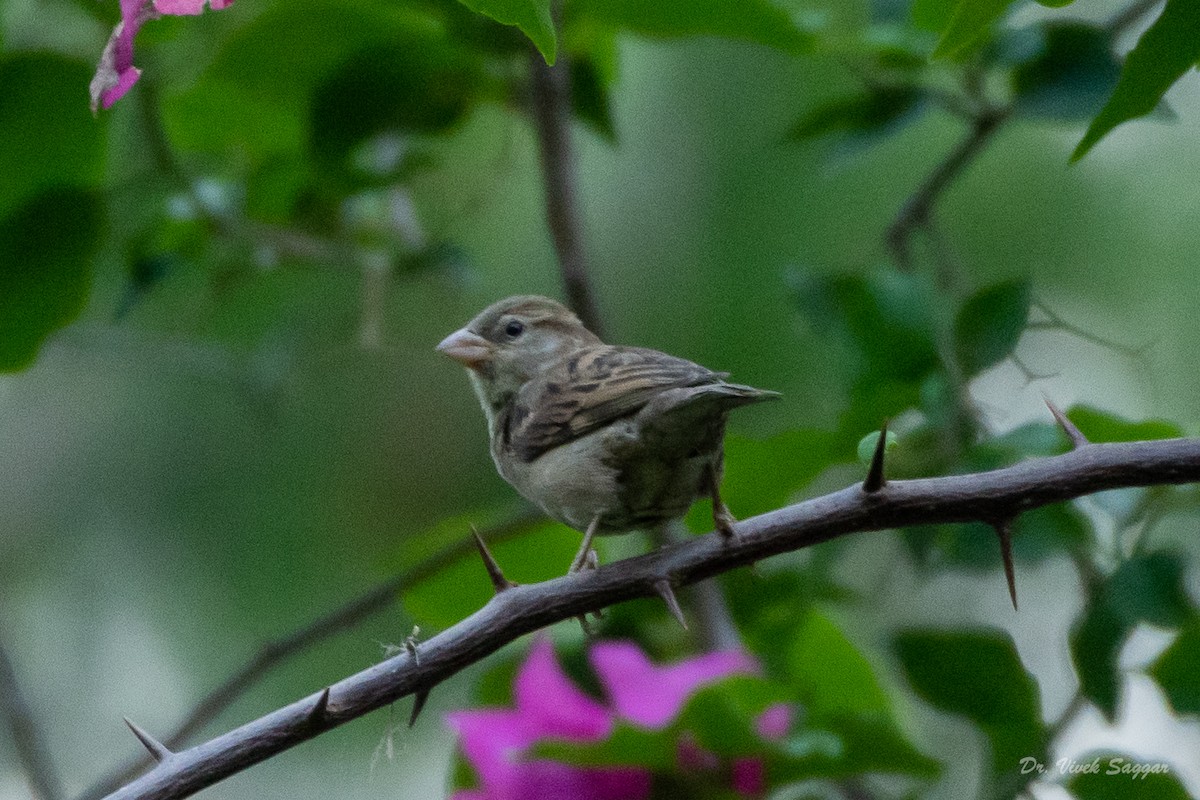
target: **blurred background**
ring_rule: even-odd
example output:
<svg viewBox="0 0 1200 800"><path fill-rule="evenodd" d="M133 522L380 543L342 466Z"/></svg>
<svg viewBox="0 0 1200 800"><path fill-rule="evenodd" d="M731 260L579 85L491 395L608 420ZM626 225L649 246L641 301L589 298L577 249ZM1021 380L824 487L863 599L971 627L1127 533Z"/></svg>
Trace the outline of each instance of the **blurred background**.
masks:
<svg viewBox="0 0 1200 800"><path fill-rule="evenodd" d="M0 637L71 797L138 752L121 716L163 735L204 695L269 641L298 628L431 553L522 508L491 466L482 414L460 368L432 348L492 300L514 293L563 294L544 209L537 140L521 88L529 63L522 35L449 2L241 2L223 11L148 21L135 50L143 79L110 110L88 113L87 82L118 15L115 1L5 0L0 1L0 209L6 217L0 332L17 344L0 385ZM1064 408L1086 404L1105 420L1167 420L1172 430L1197 435L1200 347L1196 186L1200 186L1200 85L1192 72L1167 93L1161 113L1117 128L1076 164L1068 158L1114 82L1116 72L1075 73L1074 113L1012 115L936 200L937 241L917 238L915 268L898 270L884 234L906 201L971 127L928 94L866 118L828 112L869 85L883 56L853 46L887 35L900 51L928 55L937 37L912 25L904 4L781 4L820 43L790 51L755 38L616 27L579 3L579 24L561 45L575 60L577 177L588 271L608 341L664 349L785 395L732 419L727 503L741 517L858 480L855 445L887 416L897 418L899 469L926 475L984 465L966 450L933 459L922 436L935 426L926 371L902 387L887 371L913 351L877 353L829 321L838 286L865 286L883 314L935 329L984 287L1021 284L1025 299L1015 348L968 374L974 442L1050 423L1042 395ZM1053 721L1077 691L1067 639L1087 599L1072 555L1054 546L1019 563L1020 613L1011 611L995 545L975 561L939 534L914 545L913 534L863 534L763 565L768 575L816 570L841 593L809 591L789 602L819 604L880 672L911 740L944 763L921 797L981 796L985 740L964 722L912 696L889 642L904 625L1007 629ZM416 729L407 731L408 700L352 723L207 790L205 797L443 797L454 746L441 714L472 703L480 677L527 646L522 642L437 689ZM319 644L258 683L204 731L216 735L372 664L418 625L427 637L481 606L490 590L476 562L463 561L356 628ZM1114 722L1085 707L1057 742L1060 755L1107 747L1170 762L1191 794L1200 792L1200 726L1172 713L1159 686L1139 672L1173 641L1163 626L1140 626L1120 657L1130 670ZM562 572L578 536L545 526L497 550L512 579L526 583ZM1122 492L1073 504L1097 551L1112 549L1146 493ZM1196 504L1189 500L1161 512L1147 541L1183 552L1185 590L1196 597ZM1055 20L1101 25L1125 5L1097 1L1059 10L1017 3L993 40ZM1011 105L1018 57L988 54L963 69L985 73L983 94ZM29 796L10 738L0 734L0 798ZM1115 63L1154 18L1154 7L1113 42ZM635 537L606 545L605 561L645 548ZM651 649L678 657L689 645L663 632ZM921 83L957 91L956 65ZM578 626L561 624L553 635L577 648ZM55 318L23 342L29 318ZM872 380L888 403L861 403ZM743 607L757 591L731 577ZM1035 797L1065 797L1060 788L1034 787Z"/></svg>

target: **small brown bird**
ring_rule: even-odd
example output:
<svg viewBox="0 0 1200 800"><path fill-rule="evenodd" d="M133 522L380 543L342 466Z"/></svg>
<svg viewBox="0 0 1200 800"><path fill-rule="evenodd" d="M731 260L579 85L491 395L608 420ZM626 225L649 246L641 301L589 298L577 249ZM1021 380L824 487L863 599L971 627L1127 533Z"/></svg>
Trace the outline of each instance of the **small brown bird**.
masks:
<svg viewBox="0 0 1200 800"><path fill-rule="evenodd" d="M728 413L736 407L778 397L777 393L725 382L726 375L652 349L606 345L561 303L541 296L515 296L495 303L438 345L437 350L465 365L487 419L492 457L502 478L553 518L587 533L574 569L582 564L594 535L655 528L684 515L698 496L712 497L714 525L724 536L733 536L735 520L720 498L719 486L723 465L723 438Z"/></svg>

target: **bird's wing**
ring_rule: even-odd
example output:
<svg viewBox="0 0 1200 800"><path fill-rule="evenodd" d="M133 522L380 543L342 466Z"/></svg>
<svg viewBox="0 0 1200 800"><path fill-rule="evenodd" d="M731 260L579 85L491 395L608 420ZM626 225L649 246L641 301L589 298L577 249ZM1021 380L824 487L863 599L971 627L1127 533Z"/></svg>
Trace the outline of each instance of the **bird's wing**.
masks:
<svg viewBox="0 0 1200 800"><path fill-rule="evenodd" d="M523 461L531 461L542 453L593 431L615 420L638 411L664 390L718 383L726 376L689 361L648 349L605 345L584 349L548 368L545 373L527 384L519 393L510 410L506 432L508 447Z"/></svg>

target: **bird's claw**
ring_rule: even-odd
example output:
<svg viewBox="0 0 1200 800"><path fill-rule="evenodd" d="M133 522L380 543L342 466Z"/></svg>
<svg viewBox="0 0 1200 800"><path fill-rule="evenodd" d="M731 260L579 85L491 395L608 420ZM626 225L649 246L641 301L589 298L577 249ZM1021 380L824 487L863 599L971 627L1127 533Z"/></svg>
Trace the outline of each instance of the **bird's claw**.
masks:
<svg viewBox="0 0 1200 800"><path fill-rule="evenodd" d="M737 520L726 507L723 506L718 508L714 508L713 516L714 526L716 529L725 540L730 540L736 537L736 533L733 527L737 524Z"/></svg>

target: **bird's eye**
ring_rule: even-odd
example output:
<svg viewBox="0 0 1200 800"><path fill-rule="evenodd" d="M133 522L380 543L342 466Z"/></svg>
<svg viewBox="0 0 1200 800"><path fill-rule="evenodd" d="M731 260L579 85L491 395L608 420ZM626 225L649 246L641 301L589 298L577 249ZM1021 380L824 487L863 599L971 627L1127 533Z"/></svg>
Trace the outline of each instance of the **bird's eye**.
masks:
<svg viewBox="0 0 1200 800"><path fill-rule="evenodd" d="M510 338L517 338L525 331L525 325L518 320L512 320L505 325L504 333Z"/></svg>

